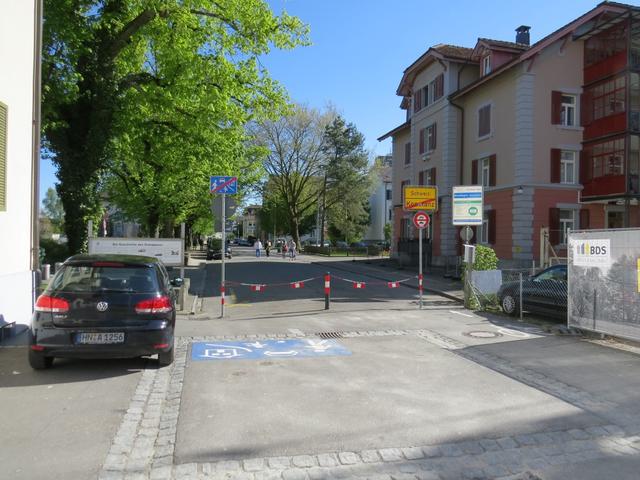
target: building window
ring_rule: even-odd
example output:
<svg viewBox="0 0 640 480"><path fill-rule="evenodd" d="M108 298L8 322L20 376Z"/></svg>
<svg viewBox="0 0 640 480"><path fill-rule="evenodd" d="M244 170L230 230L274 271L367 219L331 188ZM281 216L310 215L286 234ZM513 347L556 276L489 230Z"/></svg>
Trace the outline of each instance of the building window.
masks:
<svg viewBox="0 0 640 480"><path fill-rule="evenodd" d="M436 149L436 125L435 123L425 128L425 140L427 152L430 152Z"/></svg>
<svg viewBox="0 0 640 480"><path fill-rule="evenodd" d="M575 126L576 106L576 96L563 94L561 98L560 124L564 126Z"/></svg>
<svg viewBox="0 0 640 480"><path fill-rule="evenodd" d="M407 180L401 182L401 186L400 187L402 200L403 206L404 204L404 194L405 186L407 186L409 185L409 181Z"/></svg>
<svg viewBox="0 0 640 480"><path fill-rule="evenodd" d="M488 244L489 242L489 219L487 215L484 215L483 221L480 229L479 236L479 243L484 244Z"/></svg>
<svg viewBox="0 0 640 480"><path fill-rule="evenodd" d="M392 200L392 190L390 189L386 189L386 200Z"/></svg>
<svg viewBox="0 0 640 480"><path fill-rule="evenodd" d="M388 221L392 221L393 217L393 213L391 209L389 209L388 212Z"/></svg>
<svg viewBox="0 0 640 480"><path fill-rule="evenodd" d="M481 185L486 187L490 186L490 159L491 158L487 157L481 160Z"/></svg>
<svg viewBox="0 0 640 480"><path fill-rule="evenodd" d="M7 158L7 106L1 103L0 104L0 211L6 211L6 188L7 182L6 178Z"/></svg>
<svg viewBox="0 0 640 480"><path fill-rule="evenodd" d="M559 212L560 233L559 238L559 244L563 245L567 245L567 230L569 229L574 230L575 221L574 218L575 210L567 209L560 209Z"/></svg>
<svg viewBox="0 0 640 480"><path fill-rule="evenodd" d="M424 86L422 89L422 102L423 102L421 106L423 108L429 105L429 88L428 86Z"/></svg>
<svg viewBox="0 0 640 480"><path fill-rule="evenodd" d="M483 138L489 136L491 133L491 105L489 104L481 107L478 111L478 138Z"/></svg>
<svg viewBox="0 0 640 480"><path fill-rule="evenodd" d="M576 169L576 152L568 150L562 150L560 160L560 183L569 184L574 184L576 180L575 167Z"/></svg>
<svg viewBox="0 0 640 480"><path fill-rule="evenodd" d="M404 165L409 165L411 162L411 146L410 142L408 142L406 143L405 144L404 161Z"/></svg>
<svg viewBox="0 0 640 480"><path fill-rule="evenodd" d="M591 160L592 172L588 172L592 178L602 177L606 176L623 175L624 173L625 143L624 137L610 141L604 142L588 147L585 155L591 156Z"/></svg>
<svg viewBox="0 0 640 480"><path fill-rule="evenodd" d="M487 75L487 74L491 73L491 55L488 55L483 58L483 75Z"/></svg>

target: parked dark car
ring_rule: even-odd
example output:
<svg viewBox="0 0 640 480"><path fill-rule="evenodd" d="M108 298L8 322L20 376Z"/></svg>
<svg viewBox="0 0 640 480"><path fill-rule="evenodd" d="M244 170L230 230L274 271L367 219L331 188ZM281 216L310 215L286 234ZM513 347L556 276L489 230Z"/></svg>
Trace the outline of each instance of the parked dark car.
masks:
<svg viewBox="0 0 640 480"><path fill-rule="evenodd" d="M174 360L175 297L172 288L182 285L182 279L178 278L171 280L165 267L158 258L126 255L84 255L73 256L66 260L37 301L30 331L29 363L34 370L52 367L54 357L100 358L125 358L158 354L159 365L170 365Z"/></svg>
<svg viewBox="0 0 640 480"><path fill-rule="evenodd" d="M222 255L221 254L222 249L221 246L222 242L221 239L208 239L207 247L206 260L221 260ZM225 254L225 258L232 258L232 251L231 246L227 242Z"/></svg>
<svg viewBox="0 0 640 480"><path fill-rule="evenodd" d="M567 311L567 265L554 265L533 276L523 279L522 286L522 296L523 310L566 319ZM502 284L498 292L498 298L504 312L511 315L519 315L520 292L520 281L513 281Z"/></svg>

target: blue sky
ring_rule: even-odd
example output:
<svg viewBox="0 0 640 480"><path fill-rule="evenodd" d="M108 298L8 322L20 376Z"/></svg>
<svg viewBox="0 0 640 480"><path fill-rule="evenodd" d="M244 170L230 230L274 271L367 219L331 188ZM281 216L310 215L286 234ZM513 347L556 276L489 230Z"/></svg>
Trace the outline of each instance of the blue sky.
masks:
<svg viewBox="0 0 640 480"><path fill-rule="evenodd" d="M473 47L478 37L515 41L515 27L523 24L531 26L531 43L535 42L596 6L598 2L583 0L542 0L523 2L504 0L457 0L450 3L423 0L268 0L272 8L278 15L283 9L310 25L312 45L289 51L274 51L262 60L272 76L286 87L293 101L321 109L331 103L366 136L366 148L378 154L390 153L390 140L380 143L375 139L405 121L404 111L399 108L400 98L394 95L403 71L432 45L443 43ZM48 187L56 182L53 165L43 161L41 176L41 199Z"/></svg>

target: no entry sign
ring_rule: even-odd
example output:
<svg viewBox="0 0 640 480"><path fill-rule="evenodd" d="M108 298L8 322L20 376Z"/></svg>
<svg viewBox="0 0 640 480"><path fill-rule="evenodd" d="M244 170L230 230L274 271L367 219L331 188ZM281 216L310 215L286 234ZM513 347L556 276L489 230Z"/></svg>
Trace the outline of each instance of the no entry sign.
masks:
<svg viewBox="0 0 640 480"><path fill-rule="evenodd" d="M421 229L428 227L430 221L430 217L424 212L417 212L414 216L413 218L413 222L416 227L416 228Z"/></svg>

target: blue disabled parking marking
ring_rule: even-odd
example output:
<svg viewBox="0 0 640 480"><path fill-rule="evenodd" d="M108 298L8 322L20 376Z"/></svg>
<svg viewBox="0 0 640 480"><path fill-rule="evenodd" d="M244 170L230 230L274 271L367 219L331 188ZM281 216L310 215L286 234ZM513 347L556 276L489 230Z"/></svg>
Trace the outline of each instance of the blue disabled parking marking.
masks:
<svg viewBox="0 0 640 480"><path fill-rule="evenodd" d="M278 358L295 358L351 355L352 353L334 340L314 339L297 339L293 340L263 340L236 342L238 341L210 342L193 342L191 359L196 361L215 360L228 360Z"/></svg>

